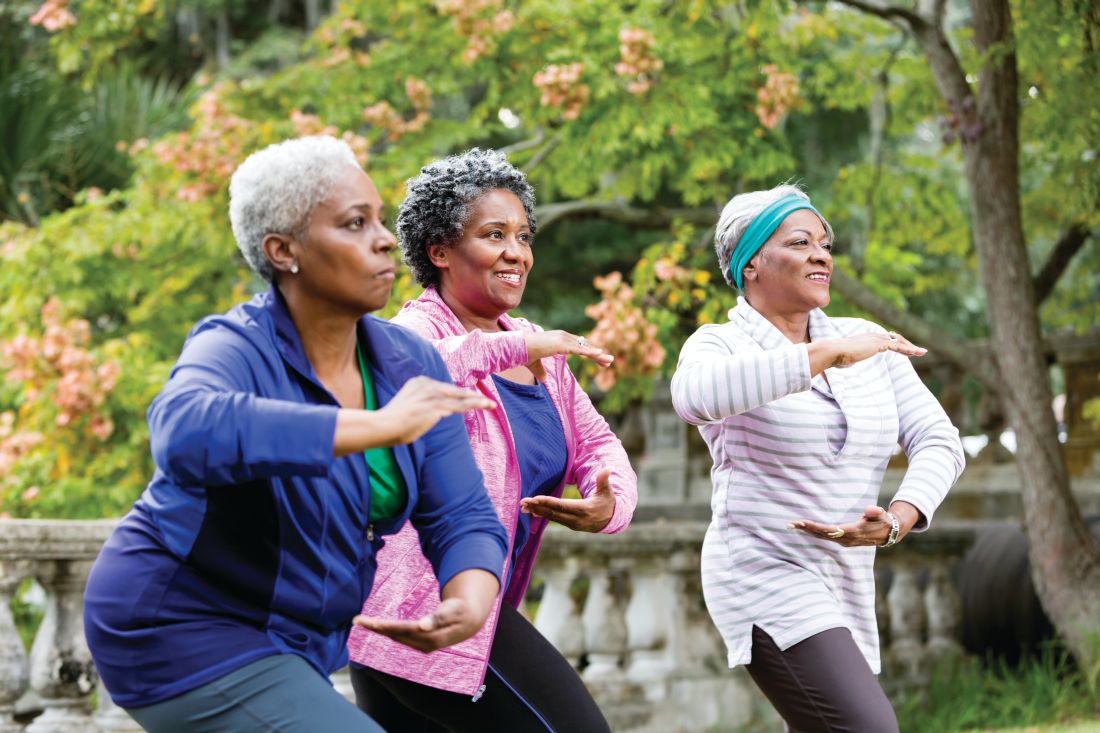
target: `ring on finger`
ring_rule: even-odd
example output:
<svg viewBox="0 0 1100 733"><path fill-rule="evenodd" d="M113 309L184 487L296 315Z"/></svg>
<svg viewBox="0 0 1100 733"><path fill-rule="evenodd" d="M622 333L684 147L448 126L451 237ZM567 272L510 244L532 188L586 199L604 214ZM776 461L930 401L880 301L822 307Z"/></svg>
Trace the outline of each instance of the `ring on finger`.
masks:
<svg viewBox="0 0 1100 733"><path fill-rule="evenodd" d="M840 527L841 526L836 526L834 532L827 533L827 537L833 539L837 539L842 538L845 534L845 530Z"/></svg>
<svg viewBox="0 0 1100 733"><path fill-rule="evenodd" d="M584 336L580 336L579 338L578 336L577 342L578 346L583 347L584 347L586 343L586 339Z"/></svg>
<svg viewBox="0 0 1100 733"><path fill-rule="evenodd" d="M898 339L898 335L895 331L891 331L887 333L888 337L891 342L896 342Z"/></svg>

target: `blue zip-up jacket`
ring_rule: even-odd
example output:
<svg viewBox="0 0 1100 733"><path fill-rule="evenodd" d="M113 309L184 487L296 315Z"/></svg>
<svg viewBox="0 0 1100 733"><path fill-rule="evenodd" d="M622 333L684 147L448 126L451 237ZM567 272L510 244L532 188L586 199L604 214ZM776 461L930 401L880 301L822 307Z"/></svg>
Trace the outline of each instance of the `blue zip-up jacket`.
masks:
<svg viewBox="0 0 1100 733"><path fill-rule="evenodd" d="M85 594L85 632L96 666L113 700L122 707L140 707L175 697L265 656L294 652L325 676L345 664L348 627L371 590L381 535L395 532L410 518L442 587L458 572L476 567L500 575L508 540L483 486L460 415L448 416L415 442L392 449L409 493L402 513L369 527L369 472L363 453L332 457L338 404L315 376L281 295L273 288L224 314L203 319L192 331L164 389L149 409L150 442L156 468L152 481L106 543L91 572ZM438 352L410 331L370 315L358 322L358 338L367 351L379 407L384 406L408 379L420 375L451 381Z"/></svg>

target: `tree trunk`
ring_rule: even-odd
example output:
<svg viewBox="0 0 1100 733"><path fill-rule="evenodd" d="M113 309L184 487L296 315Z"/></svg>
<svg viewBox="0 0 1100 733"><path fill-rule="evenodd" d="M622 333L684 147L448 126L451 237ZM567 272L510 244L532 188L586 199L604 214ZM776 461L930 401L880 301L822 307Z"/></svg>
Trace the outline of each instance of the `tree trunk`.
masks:
<svg viewBox="0 0 1100 733"><path fill-rule="evenodd" d="M989 59L981 71L974 120L966 120L968 103L963 99L947 100L957 112L971 199L972 227L981 280L986 294L997 363L1005 388L1001 396L1017 441L1017 462L1023 481L1022 499L1026 518L1033 579L1046 612L1079 661L1091 666L1100 656L1096 635L1100 630L1100 551L1092 540L1071 490L1065 460L1058 442L1048 374L1043 352L1034 288L1022 226L1020 205L1017 76L1011 15L1007 0L970 0L977 49Z"/></svg>
<svg viewBox="0 0 1100 733"><path fill-rule="evenodd" d="M970 0L974 41L985 62L977 86L977 100L943 29L944 0L926 0L916 10L873 0L839 0L845 4L907 28L920 45L950 114L951 127L962 145L966 178L970 192L971 224L981 280L986 296L1001 387L999 393L1015 435L1033 579L1045 611L1079 662L1088 670L1100 663L1100 548L1090 537L1071 489L1064 455L1059 444L1037 312L1037 300L1022 227L1019 188L1018 83L1010 0Z"/></svg>

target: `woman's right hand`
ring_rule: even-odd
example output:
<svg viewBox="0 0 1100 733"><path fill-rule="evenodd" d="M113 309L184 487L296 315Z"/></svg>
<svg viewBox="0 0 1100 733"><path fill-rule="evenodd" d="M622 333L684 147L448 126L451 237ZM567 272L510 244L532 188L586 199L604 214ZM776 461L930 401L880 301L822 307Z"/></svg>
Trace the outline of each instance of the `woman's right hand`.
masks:
<svg viewBox="0 0 1100 733"><path fill-rule="evenodd" d="M544 358L561 354L566 355L576 355L593 360L600 366L609 367L615 357L598 346L583 338L563 330L554 330L529 333L526 337L529 365L535 364Z"/></svg>
<svg viewBox="0 0 1100 733"><path fill-rule="evenodd" d="M382 408L376 411L342 409L338 412L333 454L338 457L370 448L385 447L412 442L432 428L444 417L474 409L495 409L495 403L484 395L424 376L419 376L408 380L391 400Z"/></svg>
<svg viewBox="0 0 1100 733"><path fill-rule="evenodd" d="M915 345L899 334L892 332L886 334L867 332L839 339L827 339L809 343L808 348L811 367L811 375L815 376L828 368L844 368L886 351L894 351L905 356L922 356L927 353L927 349Z"/></svg>

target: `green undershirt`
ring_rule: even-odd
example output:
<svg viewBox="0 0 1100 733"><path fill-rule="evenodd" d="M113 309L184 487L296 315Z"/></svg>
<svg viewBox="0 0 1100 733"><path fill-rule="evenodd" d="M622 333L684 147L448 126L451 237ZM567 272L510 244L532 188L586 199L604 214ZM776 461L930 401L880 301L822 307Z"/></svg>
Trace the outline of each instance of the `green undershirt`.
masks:
<svg viewBox="0 0 1100 733"><path fill-rule="evenodd" d="M370 480L370 507L369 518L371 522L394 517L402 511L406 502L407 490L390 446L365 449L364 455L368 465ZM363 382L365 410L377 410L377 401L372 378L361 348L357 345L357 356Z"/></svg>

